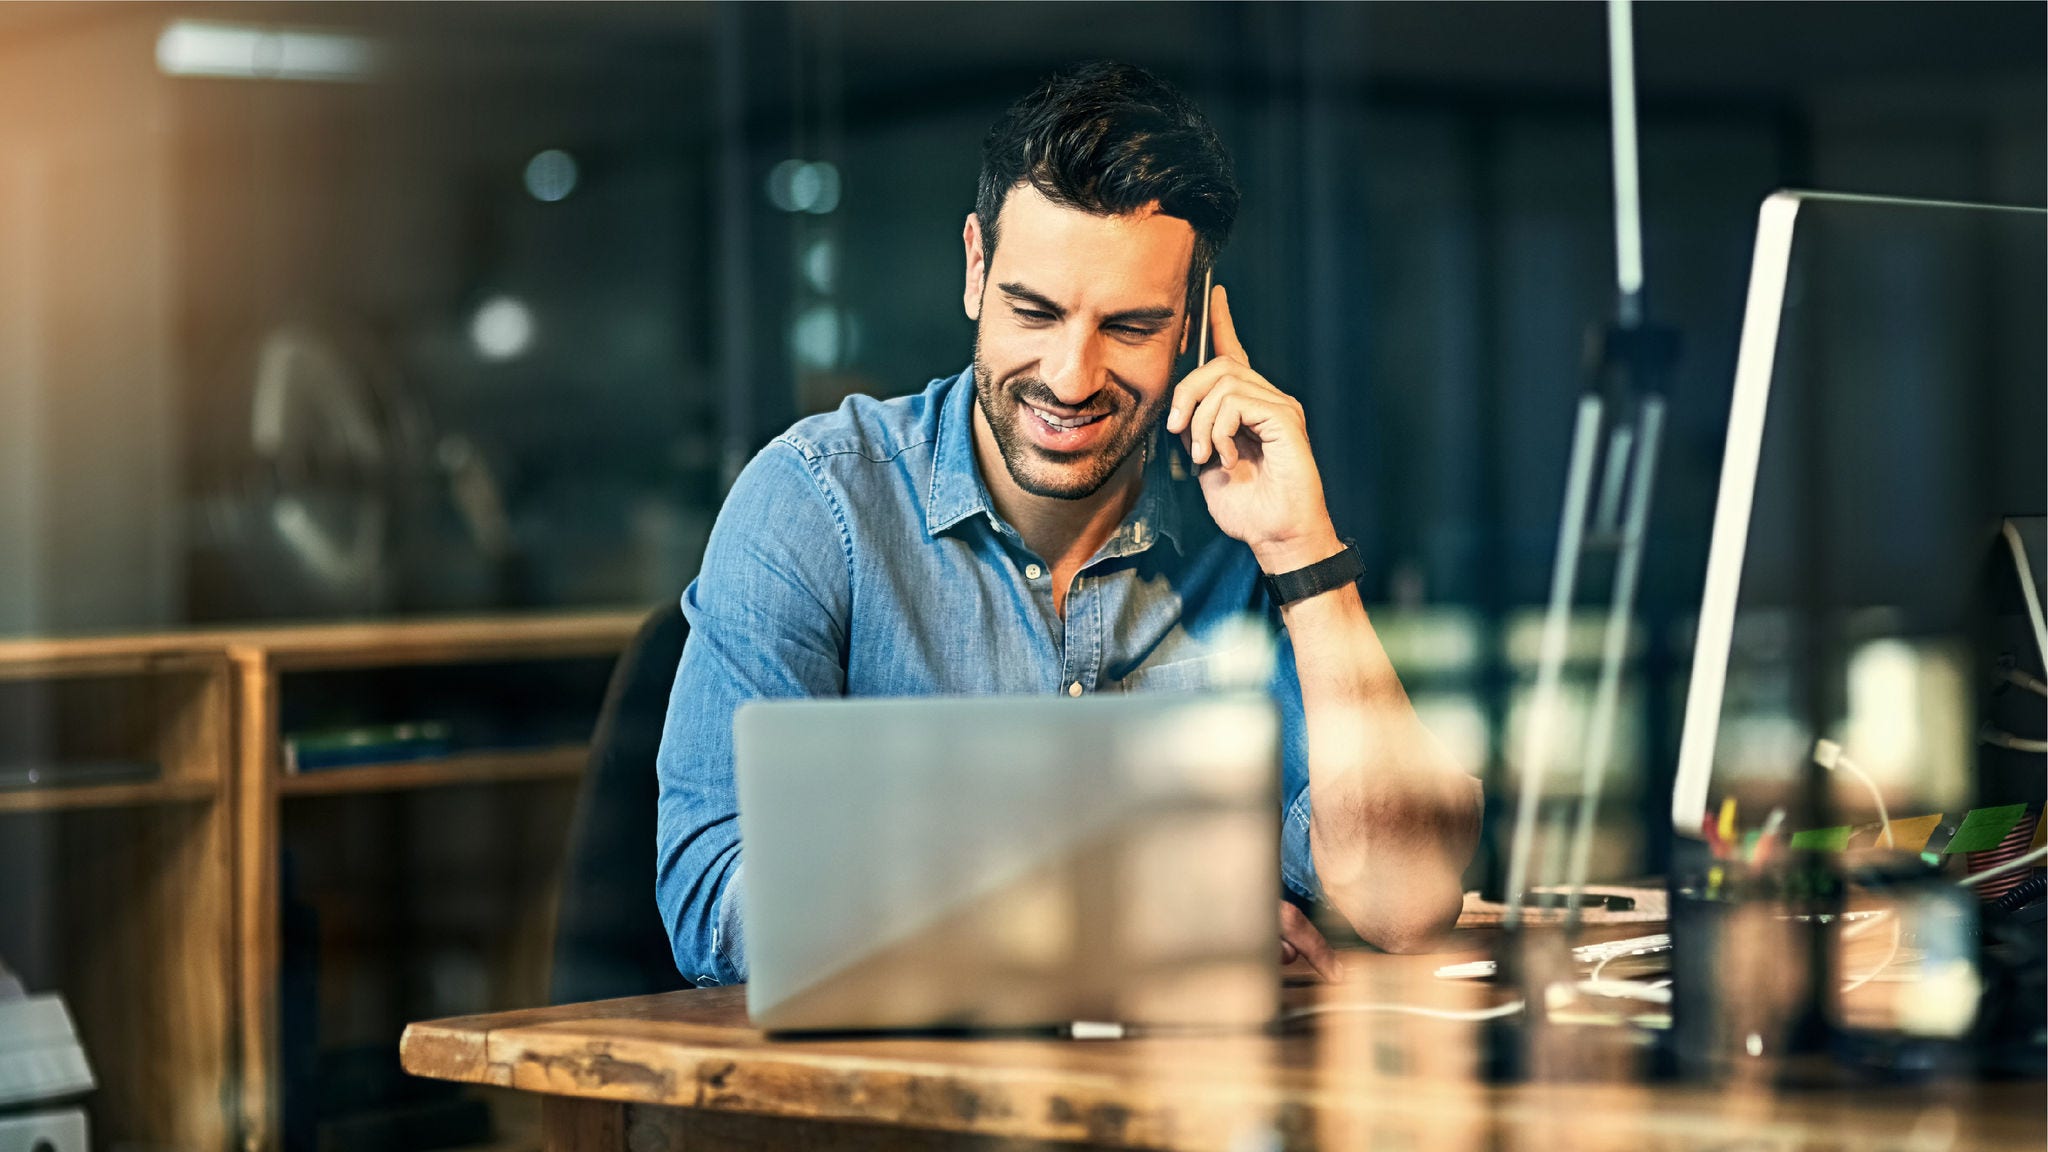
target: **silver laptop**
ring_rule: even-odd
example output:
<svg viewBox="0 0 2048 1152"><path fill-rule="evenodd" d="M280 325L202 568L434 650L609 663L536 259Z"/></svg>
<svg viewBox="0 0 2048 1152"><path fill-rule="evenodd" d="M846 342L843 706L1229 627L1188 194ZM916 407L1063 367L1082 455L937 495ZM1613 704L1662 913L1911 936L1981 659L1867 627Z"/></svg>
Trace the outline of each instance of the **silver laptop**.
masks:
<svg viewBox="0 0 2048 1152"><path fill-rule="evenodd" d="M746 880L742 902L750 970L748 1009L754 1024L768 1030L997 1029L1090 1021L1157 1024L1256 1024L1271 1019L1277 1008L1278 717L1264 694L1173 694L1111 696L808 700L750 703L736 713L736 773Z"/></svg>

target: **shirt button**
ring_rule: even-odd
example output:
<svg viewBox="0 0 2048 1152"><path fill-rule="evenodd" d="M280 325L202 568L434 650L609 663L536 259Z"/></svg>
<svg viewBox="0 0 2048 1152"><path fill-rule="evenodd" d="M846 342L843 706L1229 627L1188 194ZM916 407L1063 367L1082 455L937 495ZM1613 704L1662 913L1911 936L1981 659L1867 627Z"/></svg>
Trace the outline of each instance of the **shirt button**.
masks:
<svg viewBox="0 0 2048 1152"><path fill-rule="evenodd" d="M1082 695L1084 690L1082 685L1078 680L1069 685L1068 694L1072 697L1078 697Z"/></svg>
<svg viewBox="0 0 2048 1152"><path fill-rule="evenodd" d="M1037 563L1033 563L1026 566L1025 571L1027 578L1034 580L1040 578L1043 573L1043 569Z"/></svg>

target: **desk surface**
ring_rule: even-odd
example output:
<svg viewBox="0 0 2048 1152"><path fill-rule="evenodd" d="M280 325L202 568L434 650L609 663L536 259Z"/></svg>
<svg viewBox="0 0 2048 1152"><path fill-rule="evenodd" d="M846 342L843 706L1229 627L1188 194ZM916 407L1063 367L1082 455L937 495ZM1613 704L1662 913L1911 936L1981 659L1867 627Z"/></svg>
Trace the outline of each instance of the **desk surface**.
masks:
<svg viewBox="0 0 2048 1152"><path fill-rule="evenodd" d="M416 1075L508 1087L552 1096L1013 1139L1085 1142L1104 1146L1215 1149L1321 1147L1646 1149L1721 1149L1733 1138L1774 1149L2038 1149L2048 1142L2048 1084L1951 1085L1933 1089L1784 1094L1736 1085L1706 1088L1620 1082L1487 1085L1478 1081L1482 1026L1367 1010L1321 1015L1285 1034L1151 1036L1119 1041L855 1038L771 1040L747 1025L743 988L722 988L420 1023L403 1040L403 1065ZM1466 952L1414 957L1346 954L1350 977L1342 987L1289 984L1288 1007L1392 1002L1466 1010L1499 1001L1503 993L1485 985L1434 979L1436 966L1479 955Z"/></svg>

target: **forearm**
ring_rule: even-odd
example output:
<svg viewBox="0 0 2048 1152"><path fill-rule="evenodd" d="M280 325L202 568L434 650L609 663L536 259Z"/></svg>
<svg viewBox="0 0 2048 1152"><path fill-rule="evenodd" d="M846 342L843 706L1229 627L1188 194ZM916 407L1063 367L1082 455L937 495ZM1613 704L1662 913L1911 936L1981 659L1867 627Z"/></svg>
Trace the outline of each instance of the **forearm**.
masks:
<svg viewBox="0 0 2048 1152"><path fill-rule="evenodd" d="M1412 950L1448 929L1455 920L1461 899L1461 876L1476 844L1480 815L1480 784L1454 764L1419 720L1354 587L1348 586L1284 606L1282 613L1292 645L1306 722L1311 816L1309 845L1325 897L1369 943L1391 950ZM1341 547L1333 535L1286 556L1260 557L1266 571L1283 571L1319 560Z"/></svg>

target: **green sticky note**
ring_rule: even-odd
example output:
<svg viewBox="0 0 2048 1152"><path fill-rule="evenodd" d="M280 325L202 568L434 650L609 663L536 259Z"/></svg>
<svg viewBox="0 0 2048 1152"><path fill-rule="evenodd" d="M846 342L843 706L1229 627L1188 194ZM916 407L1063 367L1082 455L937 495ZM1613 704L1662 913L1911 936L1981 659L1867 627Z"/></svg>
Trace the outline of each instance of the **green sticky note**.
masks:
<svg viewBox="0 0 2048 1152"><path fill-rule="evenodd" d="M1984 851L1997 847L2027 810L2024 803L1980 809L1969 812L1944 851L1949 854L1960 852Z"/></svg>
<svg viewBox="0 0 2048 1152"><path fill-rule="evenodd" d="M1794 833L1789 844L1794 849L1803 849L1827 851L1839 851L1846 847L1853 831L1850 826L1808 830Z"/></svg>

